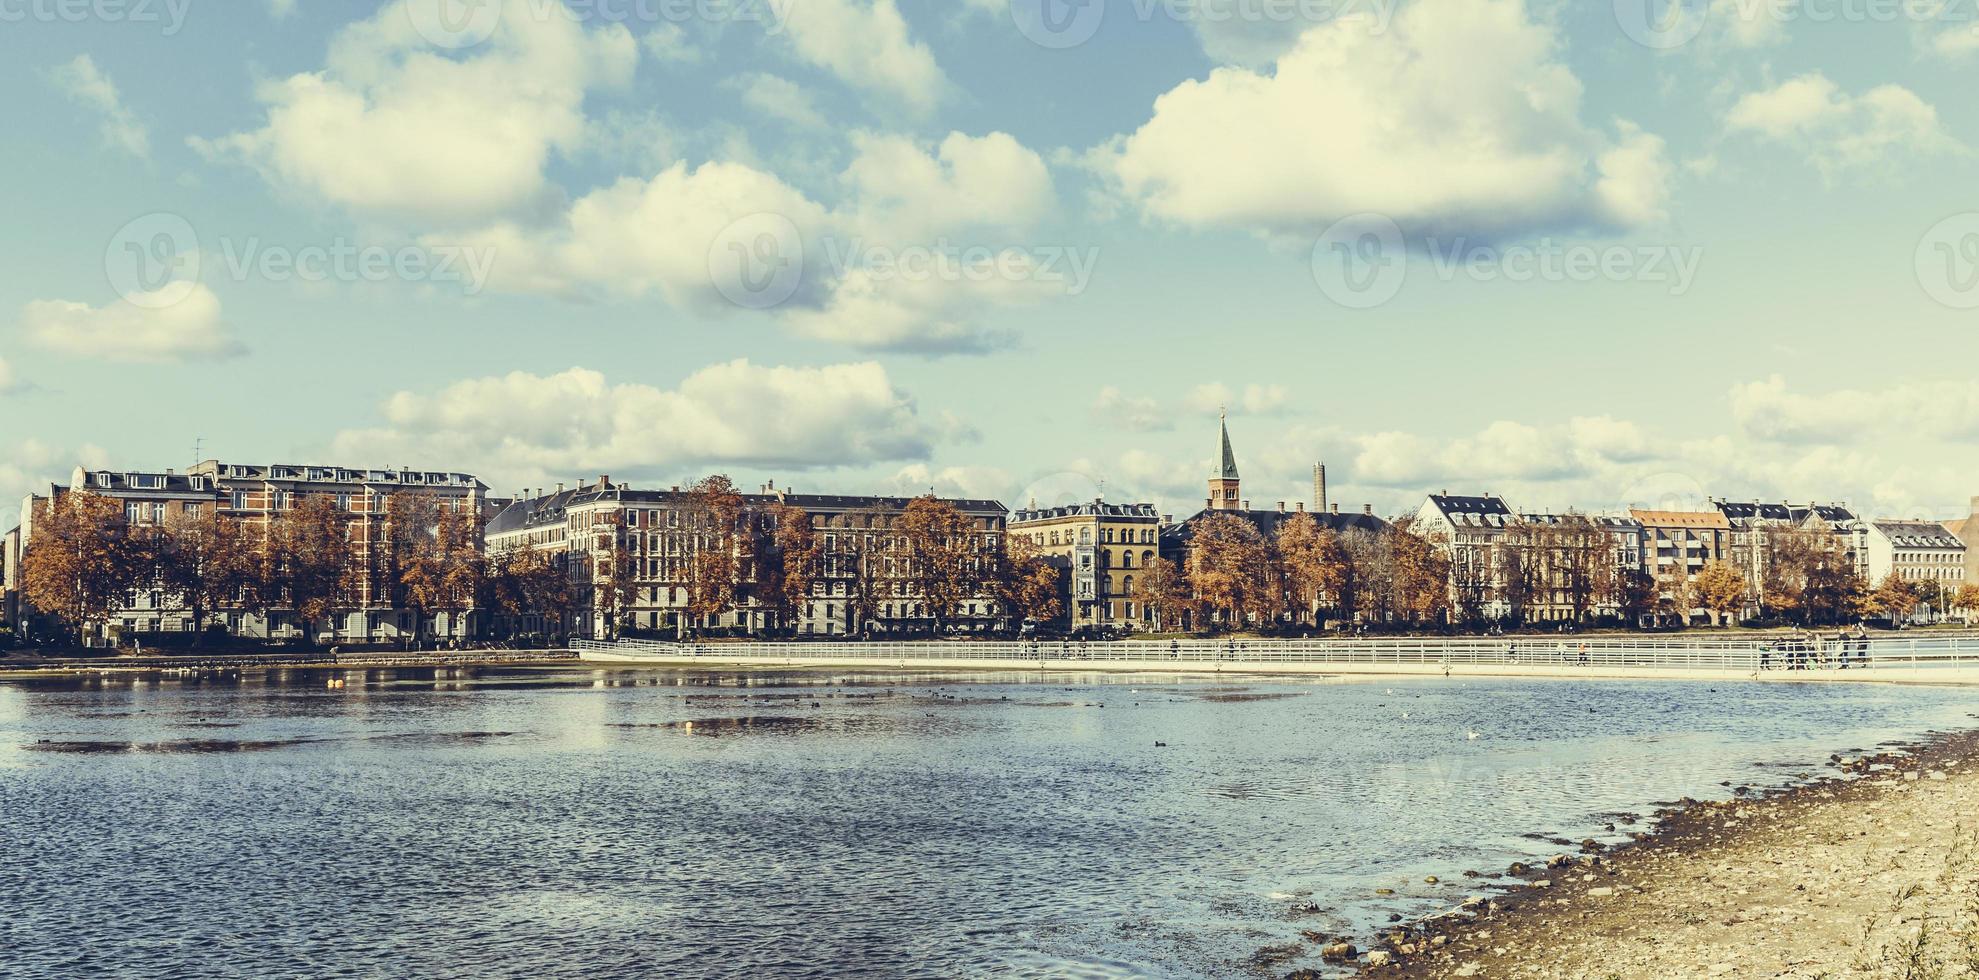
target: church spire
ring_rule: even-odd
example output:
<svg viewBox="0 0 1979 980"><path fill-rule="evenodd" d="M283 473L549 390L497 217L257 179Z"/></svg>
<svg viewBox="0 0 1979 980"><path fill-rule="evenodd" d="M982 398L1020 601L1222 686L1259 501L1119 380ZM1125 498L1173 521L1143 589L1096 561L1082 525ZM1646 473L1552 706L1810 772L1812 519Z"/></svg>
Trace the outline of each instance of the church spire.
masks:
<svg viewBox="0 0 1979 980"><path fill-rule="evenodd" d="M1220 467L1213 473L1208 482L1208 510L1241 510L1244 506L1241 496L1240 479L1227 427L1227 413L1220 416Z"/></svg>
<svg viewBox="0 0 1979 980"><path fill-rule="evenodd" d="M1218 478L1224 480L1240 480L1227 426L1227 414L1220 414L1221 442L1221 466Z"/></svg>

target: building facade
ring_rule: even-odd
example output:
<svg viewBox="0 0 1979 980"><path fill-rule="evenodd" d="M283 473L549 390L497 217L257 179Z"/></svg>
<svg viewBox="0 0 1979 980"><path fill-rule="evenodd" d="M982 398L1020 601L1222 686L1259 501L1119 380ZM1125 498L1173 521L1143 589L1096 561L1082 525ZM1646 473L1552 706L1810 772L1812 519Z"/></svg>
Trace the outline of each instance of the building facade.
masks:
<svg viewBox="0 0 1979 980"><path fill-rule="evenodd" d="M1866 557L1869 583L1877 586L1891 578L1912 585L1924 601L1913 614L1913 619L1920 622L1932 621L1944 615L1964 582L1968 549L1963 541L1940 523L1917 520L1879 520L1866 521Z"/></svg>
<svg viewBox="0 0 1979 980"><path fill-rule="evenodd" d="M471 474L293 465L248 465L206 460L183 473L170 470L160 473L77 468L66 485L51 485L23 501L16 556L32 548L36 511L76 490L108 497L121 505L127 523L136 528L157 528L177 516L196 517L210 512L241 527L254 545L265 545L278 515L313 497L322 497L343 515L352 549L351 586L331 621L315 623L315 642L388 643L465 638L471 632L467 616L422 616L397 606L380 560L390 498L401 494L431 502L433 509L482 510L488 488ZM101 633L84 641L103 643L109 634L188 633L198 628L189 611L164 589L140 587L113 609ZM301 639L305 627L289 609L256 610L234 602L209 611L208 627L220 623L233 635L265 639ZM31 612L19 600L21 620Z"/></svg>
<svg viewBox="0 0 1979 980"><path fill-rule="evenodd" d="M1029 507L1011 515L1009 535L1028 540L1036 550L1064 570L1064 625L1074 630L1113 626L1138 627L1151 619L1147 610L1137 609L1134 597L1135 577L1158 557L1162 518L1153 503L1112 504L1099 499L1089 503L1047 508Z"/></svg>
<svg viewBox="0 0 1979 980"><path fill-rule="evenodd" d="M963 632L988 632L1008 627L1008 616L985 587L943 616L936 616L916 584L901 524L911 498L799 494L767 484L758 494L742 494L737 526L724 533L708 525L709 516L690 490L639 490L603 477L593 486L513 501L490 522L484 535L491 555L517 549L536 551L563 563L585 592L584 611L567 631L591 638L611 636L619 625L636 633L681 636L690 631L809 636L874 636L927 634L940 619L946 629ZM802 514L818 549L814 573L802 601L788 603L764 590L757 550L774 535L777 515ZM968 528L968 563L987 582L1003 552L1008 510L994 500L942 500L957 511ZM733 601L720 613L696 613L693 608L695 558L728 539L734 571ZM621 569L629 578L627 600L616 602L612 578Z"/></svg>

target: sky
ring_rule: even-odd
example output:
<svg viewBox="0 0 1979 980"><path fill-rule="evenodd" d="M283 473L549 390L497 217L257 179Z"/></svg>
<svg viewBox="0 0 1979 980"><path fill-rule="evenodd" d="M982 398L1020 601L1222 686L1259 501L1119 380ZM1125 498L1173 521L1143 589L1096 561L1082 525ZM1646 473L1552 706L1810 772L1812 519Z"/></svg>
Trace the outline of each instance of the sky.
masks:
<svg viewBox="0 0 1979 980"><path fill-rule="evenodd" d="M1027 504L1146 499L1179 516L1200 508L1225 412L1253 506L1309 499L1312 463L1327 463L1333 502L1400 514L1431 491L1496 492L1524 511L1694 505L1708 498L1845 501L1866 516L1944 518L1967 513L1978 424L1979 148L1979 3L1955 0L391 0L0 0L0 80L7 92L0 189L0 491L8 500L79 465L155 471L208 459L475 472L500 495L598 477L664 488L713 472L810 491L956 494Z"/></svg>

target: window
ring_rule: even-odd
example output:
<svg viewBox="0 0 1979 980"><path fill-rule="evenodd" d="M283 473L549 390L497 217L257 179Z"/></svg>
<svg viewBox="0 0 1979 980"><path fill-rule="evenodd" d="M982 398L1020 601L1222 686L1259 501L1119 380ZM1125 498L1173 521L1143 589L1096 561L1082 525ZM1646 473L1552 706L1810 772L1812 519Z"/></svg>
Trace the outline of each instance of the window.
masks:
<svg viewBox="0 0 1979 980"><path fill-rule="evenodd" d="M134 524L138 523L142 520L144 509L144 505L133 502L127 502L125 505L125 518L128 523Z"/></svg>
<svg viewBox="0 0 1979 980"><path fill-rule="evenodd" d="M345 492L336 494L335 506L338 511L350 511L352 508L352 494Z"/></svg>

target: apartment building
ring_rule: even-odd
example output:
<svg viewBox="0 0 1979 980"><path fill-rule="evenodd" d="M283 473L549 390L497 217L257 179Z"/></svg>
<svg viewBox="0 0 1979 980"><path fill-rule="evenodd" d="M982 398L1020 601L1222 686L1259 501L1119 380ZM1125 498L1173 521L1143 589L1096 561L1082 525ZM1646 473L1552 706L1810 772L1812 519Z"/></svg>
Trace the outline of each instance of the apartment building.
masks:
<svg viewBox="0 0 1979 980"><path fill-rule="evenodd" d="M1012 537L1026 539L1065 571L1064 625L1077 629L1117 625L1137 626L1151 618L1146 609L1137 609L1133 596L1137 571L1146 569L1159 554L1162 517L1150 503L1114 504L1098 499L1088 503L1041 508L1034 505L1012 514L1008 530Z"/></svg>
<svg viewBox="0 0 1979 980"><path fill-rule="evenodd" d="M425 639L461 639L470 633L466 616L419 617L397 606L380 559L390 499L406 493L431 502L434 509L485 509L488 488L471 474L276 464L250 465L208 460L182 473L75 468L67 485L51 485L24 500L16 556L32 546L36 509L77 489L119 501L127 522L136 527L161 526L174 515L198 516L208 510L239 525L264 542L277 515L316 495L328 499L345 518L352 547L352 589L345 607L327 623L316 623L318 642L387 643ZM121 633L173 633L193 631L190 612L161 590L140 588L113 612L106 626ZM258 611L232 606L213 610L208 624L221 623L234 635L279 639L299 638L304 627L288 609Z"/></svg>
<svg viewBox="0 0 1979 980"><path fill-rule="evenodd" d="M1945 612L1942 593L1954 593L1964 582L1968 548L1963 541L1940 523L1917 520L1879 520L1866 521L1866 555L1869 583L1879 584L1893 576L1898 580L1919 586L1937 614Z"/></svg>
<svg viewBox="0 0 1979 980"><path fill-rule="evenodd" d="M936 620L914 583L900 523L911 498L799 494L767 484L759 493L743 495L738 527L732 530L736 576L733 607L717 615L697 616L690 612L692 561L720 538L690 490L638 490L606 477L587 487L514 500L491 520L484 533L490 554L525 548L562 560L588 593L581 621L568 626L579 635L600 637L612 634L613 620L636 632L681 634L688 630L828 636L917 634L930 631ZM782 622L777 602L760 592L754 550L774 533L772 504L796 509L809 521L819 554L809 595ZM949 499L969 527L968 547L975 570L986 579L1002 552L1008 509L994 501ZM945 624L960 631L983 632L1007 626L1004 612L986 590L962 602ZM610 575L622 562L631 575L631 600L617 610L604 590Z"/></svg>

